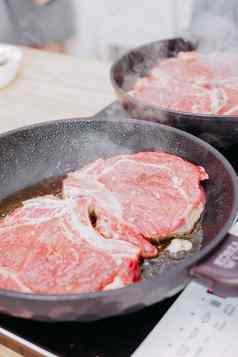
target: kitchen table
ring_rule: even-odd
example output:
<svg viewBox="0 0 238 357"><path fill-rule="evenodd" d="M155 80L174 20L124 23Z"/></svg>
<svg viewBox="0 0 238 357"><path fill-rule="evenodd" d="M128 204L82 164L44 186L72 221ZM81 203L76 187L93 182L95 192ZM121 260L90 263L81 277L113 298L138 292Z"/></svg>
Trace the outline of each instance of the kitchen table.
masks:
<svg viewBox="0 0 238 357"><path fill-rule="evenodd" d="M93 60L83 60L71 56L45 52L43 51L23 48L23 61L21 69L17 78L7 87L0 90L0 132L26 125L46 121L67 118L92 116L108 104L115 98L110 84L109 73L110 64Z"/></svg>

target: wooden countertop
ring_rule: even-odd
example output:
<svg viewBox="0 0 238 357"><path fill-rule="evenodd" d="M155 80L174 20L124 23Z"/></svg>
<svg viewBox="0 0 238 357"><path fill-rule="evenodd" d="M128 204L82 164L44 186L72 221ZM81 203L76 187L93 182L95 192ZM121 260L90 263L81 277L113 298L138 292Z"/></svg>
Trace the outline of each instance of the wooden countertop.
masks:
<svg viewBox="0 0 238 357"><path fill-rule="evenodd" d="M114 93L111 87L109 76L110 64L93 60L89 61L66 55L49 53L42 51L23 48L23 53L24 57L20 73L14 82L4 89L0 89L0 106L1 110L0 123L0 132L37 122L74 117L85 117L92 116L115 99Z"/></svg>

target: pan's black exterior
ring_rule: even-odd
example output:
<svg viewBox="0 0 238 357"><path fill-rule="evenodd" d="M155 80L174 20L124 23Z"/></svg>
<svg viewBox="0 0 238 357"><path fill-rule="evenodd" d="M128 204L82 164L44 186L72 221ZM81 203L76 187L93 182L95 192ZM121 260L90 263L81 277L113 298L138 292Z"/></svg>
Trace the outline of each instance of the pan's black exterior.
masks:
<svg viewBox="0 0 238 357"><path fill-rule="evenodd" d="M205 140L214 146L220 149L228 149L233 145L238 144L238 117L233 116L203 115L168 110L147 104L132 97L128 93L134 86L139 77L146 76L154 65L159 64L159 59L175 56L179 51L187 51L195 49L196 45L183 39L176 39L162 40L151 43L135 48L127 53L114 64L111 69L111 80L117 96L132 118L143 119L152 121L176 127L189 132Z"/></svg>
<svg viewBox="0 0 238 357"><path fill-rule="evenodd" d="M159 277L129 286L129 287L112 291L77 295L43 295L18 293L4 290L0 290L0 312L21 317L43 320L77 320L84 321L95 320L115 315L124 314L141 309L157 302L179 291L190 279L189 270L192 265L211 252L221 241L232 224L238 208L237 205L238 199L235 173L228 162L212 147L189 134L170 127L142 121L123 120L119 121L111 120L92 120L65 120L37 125L21 129L0 135L0 200L18 190L34 184L48 177L60 175L77 168L99 157L108 157L120 153L133 152L145 150L164 150L181 156L205 167L210 177L206 187L208 202L203 222L204 240L202 250L198 253L184 261L174 269L167 272Z"/></svg>

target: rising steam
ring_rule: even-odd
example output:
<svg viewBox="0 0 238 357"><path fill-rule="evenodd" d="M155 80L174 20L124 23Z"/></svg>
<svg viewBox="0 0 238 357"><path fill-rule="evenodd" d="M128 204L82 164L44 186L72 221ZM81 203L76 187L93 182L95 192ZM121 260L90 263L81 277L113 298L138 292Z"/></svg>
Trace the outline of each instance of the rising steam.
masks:
<svg viewBox="0 0 238 357"><path fill-rule="evenodd" d="M199 43L198 50L202 52L218 52L223 51L238 52L238 23L236 23L234 13L236 10L235 1L226 1L226 6L223 7L221 1L213 1L211 2L203 8L202 3L198 1L198 5L194 7L189 28L186 32L186 37L194 41Z"/></svg>

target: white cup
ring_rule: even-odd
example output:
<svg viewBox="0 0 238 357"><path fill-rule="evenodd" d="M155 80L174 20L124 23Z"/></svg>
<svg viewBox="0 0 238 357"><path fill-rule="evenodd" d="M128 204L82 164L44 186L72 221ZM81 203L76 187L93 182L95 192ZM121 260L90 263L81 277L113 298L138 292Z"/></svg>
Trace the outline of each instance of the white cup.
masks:
<svg viewBox="0 0 238 357"><path fill-rule="evenodd" d="M0 88L4 88L6 86L15 79L20 68L20 67L22 60L23 54L22 56L22 51L18 48L14 46L2 44L0 44Z"/></svg>

